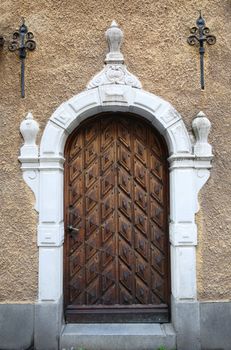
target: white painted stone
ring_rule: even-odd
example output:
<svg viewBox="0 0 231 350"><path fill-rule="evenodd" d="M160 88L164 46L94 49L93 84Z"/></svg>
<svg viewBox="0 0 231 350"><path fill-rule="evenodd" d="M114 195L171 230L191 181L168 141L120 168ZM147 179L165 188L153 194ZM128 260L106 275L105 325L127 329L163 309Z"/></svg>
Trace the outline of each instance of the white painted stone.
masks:
<svg viewBox="0 0 231 350"><path fill-rule="evenodd" d="M38 147L36 144L36 139L39 129L39 124L33 119L33 115L29 112L25 118L21 123L20 127L20 131L24 139L24 143L20 150L20 155L18 158L21 163L21 167L23 174L23 178L24 180L33 192L35 196L35 210L39 211L38 210L38 199L39 177L39 170Z"/></svg>
<svg viewBox="0 0 231 350"><path fill-rule="evenodd" d="M40 223L44 223L55 224L60 223L63 219L63 176L63 171L58 169L50 169L44 170L44 169L40 171L40 183L39 214L40 212L39 221Z"/></svg>
<svg viewBox="0 0 231 350"><path fill-rule="evenodd" d="M60 246L63 244L64 238L64 225L62 221L59 225L53 224L47 224L43 223L39 224L38 229L38 246Z"/></svg>
<svg viewBox="0 0 231 350"><path fill-rule="evenodd" d="M95 89L91 91L84 91L77 95L76 95L66 102L74 112L73 123L69 123L66 127L66 130L73 131L78 125L80 123L85 119L84 114L85 112L89 113L89 109L95 111L92 113L96 114L100 113L102 110L102 108L100 100L100 96L98 90L99 89ZM77 120L76 115L80 115L78 119ZM78 122L78 124L75 123Z"/></svg>
<svg viewBox="0 0 231 350"><path fill-rule="evenodd" d="M65 102L53 113L50 119L51 120L56 124L65 129L65 127L68 123L69 126L70 122L74 119L74 112L71 105L66 105L66 102Z"/></svg>
<svg viewBox="0 0 231 350"><path fill-rule="evenodd" d="M121 105L122 106L130 105L132 103L133 99L133 92L132 88L128 86L124 86L113 84L114 85L106 86L100 86L99 89L100 99L103 106L113 104L114 106L115 100L118 107Z"/></svg>
<svg viewBox="0 0 231 350"><path fill-rule="evenodd" d="M22 122L21 121L20 127L20 131L22 135L24 140L24 144L21 148L21 152L20 157L26 158L30 158L37 157L38 155L38 147L36 144L36 139L39 129L39 124L33 119L33 115L30 111Z"/></svg>
<svg viewBox="0 0 231 350"><path fill-rule="evenodd" d="M191 168L175 168L170 171L170 218L173 223L194 223L195 207L196 203L195 202L194 176L194 170Z"/></svg>
<svg viewBox="0 0 231 350"><path fill-rule="evenodd" d="M122 30L120 29L115 21L113 21L110 28L106 32L106 38L108 42L109 52L106 56L105 62L106 64L103 70L94 76L92 80L87 84L87 89L95 88L103 85L104 86L113 84L126 85L136 88L141 88L142 86L138 78L129 72L124 64L124 59L122 54L120 51L120 47L122 42L123 34Z"/></svg>
<svg viewBox="0 0 231 350"><path fill-rule="evenodd" d="M107 30L105 34L108 44L109 51L107 55L106 56L105 62L108 63L124 63L124 59L123 55L120 51L120 49L124 35L122 31L119 27L115 20L113 20L110 27Z"/></svg>
<svg viewBox="0 0 231 350"><path fill-rule="evenodd" d="M127 70L126 66L122 64L109 64L111 65L106 65L104 69L99 73L88 83L87 88L88 89L90 89L104 85L118 84L122 85L126 85L137 88L142 88L141 84L137 78Z"/></svg>
<svg viewBox="0 0 231 350"><path fill-rule="evenodd" d="M172 145L173 143L173 148L171 153L175 154L178 153L191 153L192 151L192 147L190 139L185 126L182 120L179 120L168 128L168 133L166 136L167 140L171 134Z"/></svg>
<svg viewBox="0 0 231 350"><path fill-rule="evenodd" d="M192 246L196 246L197 244L197 227L195 223L175 223L171 222L169 227L170 229L170 241L173 246L185 246L189 245Z"/></svg>
<svg viewBox="0 0 231 350"><path fill-rule="evenodd" d="M196 300L197 295L196 286L196 251L194 246L184 246L176 247L171 244L171 284L172 294L176 300Z"/></svg>
<svg viewBox="0 0 231 350"><path fill-rule="evenodd" d="M153 114L155 119L155 120L159 122L161 128L162 124L163 126L163 131L171 125L175 123L181 119L181 117L177 111L175 110L171 104L165 101L161 98L160 97L150 93L143 90L142 89L141 93L136 94L136 99L135 97L134 105L140 107L142 111L143 110L146 110L151 113L153 120Z"/></svg>
<svg viewBox="0 0 231 350"><path fill-rule="evenodd" d="M49 120L47 125L43 133L40 148L40 156L43 157L48 157L48 158L56 156L60 156L60 149L62 149L61 155L63 152L64 145L68 135L66 131L61 126L56 124L51 120Z"/></svg>
<svg viewBox="0 0 231 350"><path fill-rule="evenodd" d="M211 128L211 124L205 114L202 111L197 114L192 123L192 127L196 138L196 142L194 146L194 153L196 156L203 157L201 156L211 157L212 155L212 148L210 144L208 142L208 135Z"/></svg>
<svg viewBox="0 0 231 350"><path fill-rule="evenodd" d="M63 247L62 246L58 247L39 247L39 288L38 301L57 301L62 296L63 292Z"/></svg>

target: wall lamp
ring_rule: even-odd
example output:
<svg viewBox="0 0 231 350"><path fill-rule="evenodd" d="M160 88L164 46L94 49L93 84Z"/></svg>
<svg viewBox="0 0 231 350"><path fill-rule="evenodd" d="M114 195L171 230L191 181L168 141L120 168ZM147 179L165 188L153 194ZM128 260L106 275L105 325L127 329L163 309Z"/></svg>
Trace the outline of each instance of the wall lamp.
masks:
<svg viewBox="0 0 231 350"><path fill-rule="evenodd" d="M34 36L32 32L28 31L28 27L26 26L24 18L22 18L22 24L20 25L18 30L14 32L12 36L12 40L10 41L8 46L8 50L12 52L18 52L18 54L21 64L21 97L24 98L25 96L25 60L27 56L27 51L31 51L35 50L36 46L36 42L33 40ZM5 45L5 40L3 36L1 34L0 36L0 49L3 49L4 43Z"/></svg>
<svg viewBox="0 0 231 350"><path fill-rule="evenodd" d="M27 51L31 51L35 50L36 46L36 42L33 40L34 36L32 32L28 31L28 27L26 26L24 18L23 17L22 22L22 23L17 31L14 32L11 40L8 46L9 51L14 52L18 52L18 54L21 64L21 97L24 98L25 96L25 60L27 56Z"/></svg>
<svg viewBox="0 0 231 350"><path fill-rule="evenodd" d="M204 77L204 57L205 49L204 44L206 43L209 45L214 45L216 42L216 38L215 36L210 34L210 29L206 26L205 21L201 14L201 11L199 11L200 14L198 20L197 18L196 24L197 26L192 27L190 30L191 35L188 37L187 41L189 45L194 46L198 46L199 48L200 60L200 76L201 88L203 91L205 86Z"/></svg>

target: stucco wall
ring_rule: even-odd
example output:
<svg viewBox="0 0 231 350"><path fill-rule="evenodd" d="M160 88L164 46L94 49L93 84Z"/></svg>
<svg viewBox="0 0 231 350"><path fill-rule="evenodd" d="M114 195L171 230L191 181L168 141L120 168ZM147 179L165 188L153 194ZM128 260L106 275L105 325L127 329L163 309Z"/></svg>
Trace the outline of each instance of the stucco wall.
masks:
<svg viewBox="0 0 231 350"><path fill-rule="evenodd" d="M26 99L20 99L19 73L20 67L16 54L7 52L7 43L0 53L0 97L1 135L0 141L1 153L0 173L1 207L0 230L1 234L0 257L0 302L9 301L35 300L37 291L37 268L38 260L36 244L36 226L37 216L33 208L34 199L32 194L23 181L17 157L22 140L19 131L20 122L28 111L32 111L34 116L40 123L41 131L54 110L63 102L84 89L89 79L102 68L106 50L104 34L112 19L116 19L124 31L125 39L122 50L125 56L129 70L139 77L145 89L156 94L171 102L180 113L190 130L192 117L202 108L212 122L212 130L210 141L214 148L214 165L211 176L201 195L201 210L197 217L199 226L198 271L199 299L231 299L231 262L230 211L231 205L230 164L229 150L231 145L230 132L230 97L231 93L230 74L231 4L229 0L181 0L144 1L136 0L126 0L88 1L70 0L13 1L7 0L0 3L0 31L8 41L11 32L19 26L21 16L25 17L30 30L34 32L37 45L36 51L29 54L26 63ZM203 11L207 24L217 39L216 45L206 48L205 63L205 78L206 90L201 93L199 82L199 58L198 51L186 43L187 36L198 15L199 7Z"/></svg>

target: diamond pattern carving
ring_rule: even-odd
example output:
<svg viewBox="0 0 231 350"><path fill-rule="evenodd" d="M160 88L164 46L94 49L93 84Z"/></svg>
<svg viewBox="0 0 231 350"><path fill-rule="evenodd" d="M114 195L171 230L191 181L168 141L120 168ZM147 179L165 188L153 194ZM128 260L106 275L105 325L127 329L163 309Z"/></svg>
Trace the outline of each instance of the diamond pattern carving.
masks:
<svg viewBox="0 0 231 350"><path fill-rule="evenodd" d="M146 285L143 281L136 279L136 283L135 287L136 291L136 297L139 303L142 304L148 304L149 294L149 290Z"/></svg>
<svg viewBox="0 0 231 350"><path fill-rule="evenodd" d="M134 175L137 182L146 190L147 188L147 170L142 163L141 163L135 159L134 162Z"/></svg>
<svg viewBox="0 0 231 350"><path fill-rule="evenodd" d="M159 225L162 229L164 226L164 211L162 207L158 204L159 203L151 199L151 217L155 223L159 224Z"/></svg>
<svg viewBox="0 0 231 350"><path fill-rule="evenodd" d="M120 234L123 238L124 239L131 244L132 244L132 226L130 222L123 215L119 214L118 216L119 220L119 232Z"/></svg>
<svg viewBox="0 0 231 350"><path fill-rule="evenodd" d="M127 265L123 264L123 263L121 260L119 263L119 271L120 281L123 285L128 291L132 291L132 274L130 270Z"/></svg>
<svg viewBox="0 0 231 350"><path fill-rule="evenodd" d="M113 212L109 217L106 218L104 222L101 226L102 243L106 242L114 233L115 231L115 216Z"/></svg>
<svg viewBox="0 0 231 350"><path fill-rule="evenodd" d="M133 254L131 248L127 243L127 242L123 240L120 237L119 242L119 252L120 260L124 262L130 267L133 262Z"/></svg>
<svg viewBox="0 0 231 350"><path fill-rule="evenodd" d="M145 191L139 186L135 184L135 201L141 209L142 209L146 212L148 208L148 200L146 191Z"/></svg>
<svg viewBox="0 0 231 350"><path fill-rule="evenodd" d="M66 198L67 216L66 224L72 225L80 231L68 233L65 241L66 247L66 267L68 284L67 305L96 305L104 307L110 305L164 304L168 302L167 276L168 270L168 238L165 229L167 221L166 200L167 196L166 165L160 141L150 126L133 116L124 117L119 114L114 117L103 116L92 120L82 125L70 141L66 167L68 187Z"/></svg>
<svg viewBox="0 0 231 350"><path fill-rule="evenodd" d="M151 222L150 227L150 234L151 242L159 249L163 251L164 251L166 241L165 239L165 235L163 231L153 222Z"/></svg>
<svg viewBox="0 0 231 350"><path fill-rule="evenodd" d="M143 145L140 141L136 139L134 143L134 149L136 157L145 165L147 164L147 150L145 146L146 145Z"/></svg>
<svg viewBox="0 0 231 350"><path fill-rule="evenodd" d="M81 174L82 170L82 161L83 161L82 157L82 153L79 153L72 161L70 165L70 181L72 182L77 176Z"/></svg>
<svg viewBox="0 0 231 350"><path fill-rule="evenodd" d="M163 179L163 165L161 161L159 160L158 159L154 154L151 154L150 159L151 165L151 169L150 169L153 174L161 180Z"/></svg>
<svg viewBox="0 0 231 350"><path fill-rule="evenodd" d="M147 240L142 234L137 231L135 231L135 248L138 253L144 258L147 260L149 259L149 245Z"/></svg>
<svg viewBox="0 0 231 350"><path fill-rule="evenodd" d="M114 149L113 144L108 148L107 149L102 155L101 160L101 171L103 171L104 172L107 168L108 170L108 167L112 165L114 158Z"/></svg>
<svg viewBox="0 0 231 350"><path fill-rule="evenodd" d="M119 209L120 212L127 216L127 218L131 218L132 210L132 203L130 199L121 192L119 191L118 195Z"/></svg>
<svg viewBox="0 0 231 350"><path fill-rule="evenodd" d="M163 205L164 199L163 184L159 181L153 176L151 176L150 179L150 194L156 199Z"/></svg>
<svg viewBox="0 0 231 350"><path fill-rule="evenodd" d="M85 173L85 186L86 190L92 188L93 183L95 186L97 179L98 181L98 173L99 175L98 169L98 165L95 161L95 163L93 163Z"/></svg>
<svg viewBox="0 0 231 350"><path fill-rule="evenodd" d="M125 125L120 122L118 125L118 137L121 143L126 146L126 147L130 149L131 145L131 133L130 135L129 130Z"/></svg>
<svg viewBox="0 0 231 350"><path fill-rule="evenodd" d="M151 134L150 137L150 147L153 152L158 156L162 155L164 153L162 149L161 150L161 146L160 143L158 139L155 135Z"/></svg>
<svg viewBox="0 0 231 350"><path fill-rule="evenodd" d="M121 145L123 144L119 144L118 147L118 161L122 167L130 173L131 171L131 156L130 152L126 151L128 150Z"/></svg>
<svg viewBox="0 0 231 350"><path fill-rule="evenodd" d="M82 192L83 179L82 175L80 175L74 180L72 184L69 188L70 196L70 204L73 206L75 202L81 198L82 194L83 190Z"/></svg>
<svg viewBox="0 0 231 350"><path fill-rule="evenodd" d="M131 180L130 176L126 175L128 174L120 168L119 167L118 174L118 184L121 189L130 197L131 197L131 193L132 187Z"/></svg>
<svg viewBox="0 0 231 350"><path fill-rule="evenodd" d="M70 159L72 159L72 158L77 156L80 151L82 151L83 147L83 137L82 133L78 134L77 134L74 141L73 142L72 147L69 154L70 155Z"/></svg>
<svg viewBox="0 0 231 350"><path fill-rule="evenodd" d="M159 251L156 247L152 247L151 257L152 265L155 269L156 270L160 272L162 274L164 274L164 257L161 251Z"/></svg>

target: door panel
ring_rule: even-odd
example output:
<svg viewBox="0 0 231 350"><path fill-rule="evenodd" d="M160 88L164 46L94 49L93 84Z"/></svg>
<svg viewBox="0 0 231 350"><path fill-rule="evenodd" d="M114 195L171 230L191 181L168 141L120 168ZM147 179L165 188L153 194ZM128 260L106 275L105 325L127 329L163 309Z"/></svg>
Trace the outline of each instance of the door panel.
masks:
<svg viewBox="0 0 231 350"><path fill-rule="evenodd" d="M149 322L168 322L169 288L169 256L167 224L168 212L168 175L166 147L162 139L147 122L133 115L114 113L113 117L107 114L102 115L88 121L81 126L69 137L65 152L65 221L66 231L64 249L64 262L65 312L67 322Z"/></svg>

